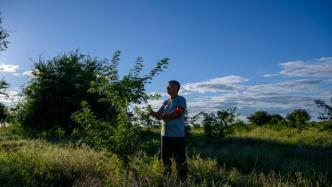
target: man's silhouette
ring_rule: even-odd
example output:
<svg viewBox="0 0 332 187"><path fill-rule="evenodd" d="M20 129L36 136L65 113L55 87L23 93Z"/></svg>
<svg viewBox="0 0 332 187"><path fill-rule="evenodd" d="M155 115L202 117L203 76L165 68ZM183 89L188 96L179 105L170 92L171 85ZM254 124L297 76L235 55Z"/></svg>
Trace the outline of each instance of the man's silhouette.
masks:
<svg viewBox="0 0 332 187"><path fill-rule="evenodd" d="M184 121L185 113L187 108L186 101L184 97L178 95L180 87L180 82L173 80L168 82L167 91L170 97L169 99L165 100L163 104L160 109L156 112L151 111L153 116L164 121L161 130L161 155L163 163L165 167L165 175L169 176L171 173L172 157L175 158L178 174L177 172L178 179L183 181L187 178L188 170L186 159L185 148L185 125Z"/></svg>

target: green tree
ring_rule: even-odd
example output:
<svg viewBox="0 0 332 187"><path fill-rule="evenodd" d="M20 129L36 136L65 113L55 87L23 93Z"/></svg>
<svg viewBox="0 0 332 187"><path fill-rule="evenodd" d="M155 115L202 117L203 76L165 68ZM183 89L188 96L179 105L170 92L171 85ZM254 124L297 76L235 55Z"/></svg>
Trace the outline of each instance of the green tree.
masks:
<svg viewBox="0 0 332 187"><path fill-rule="evenodd" d="M295 110L288 114L286 117L288 121L289 125L291 125L293 127L303 128L305 126L306 122L310 120L311 118L308 112L304 109L295 109Z"/></svg>
<svg viewBox="0 0 332 187"><path fill-rule="evenodd" d="M270 119L269 123L273 125L281 124L282 122L281 121L285 120L284 117L279 114L272 114L270 115Z"/></svg>
<svg viewBox="0 0 332 187"><path fill-rule="evenodd" d="M320 108L324 109L324 111L319 113L319 117L318 118L322 120L329 120L327 121L332 122L332 105L327 104L325 101L319 99L315 99L317 100L314 100L315 104ZM330 101L332 104L332 98L331 96Z"/></svg>
<svg viewBox="0 0 332 187"><path fill-rule="evenodd" d="M7 31L2 27L2 19L0 16L0 52L6 49L7 49L8 45L8 43L9 43L7 39L8 39L9 35ZM9 86L9 84L5 81L3 80L4 79L0 80L0 95L4 95L8 96L5 92L5 91ZM1 17L1 13L0 11L0 15Z"/></svg>
<svg viewBox="0 0 332 187"><path fill-rule="evenodd" d="M216 135L220 137L224 137L226 133L225 130L233 124L235 120L238 115L235 112L237 108L235 106L234 108L226 109L220 110L222 111L217 111L216 120L215 128L216 134Z"/></svg>
<svg viewBox="0 0 332 187"><path fill-rule="evenodd" d="M8 94L6 94L6 89L9 88L9 84L5 81L4 80L0 80L0 95L3 95L8 96Z"/></svg>
<svg viewBox="0 0 332 187"><path fill-rule="evenodd" d="M191 129L190 122L190 117L188 111L187 112L186 110L184 119L185 123L185 135L187 138L191 138L191 134L190 133Z"/></svg>
<svg viewBox="0 0 332 187"><path fill-rule="evenodd" d="M2 19L0 16L0 52L6 49L7 49L9 43L7 39L8 39L9 35L7 31L2 27ZM7 118L8 114L8 112L6 107L4 104L0 103L0 124L4 124ZM8 97L8 94L6 93L6 89L10 86L9 85L4 79L0 80L0 95L4 95ZM0 11L0 15L1 17L1 13Z"/></svg>
<svg viewBox="0 0 332 187"><path fill-rule="evenodd" d="M213 113L207 113L203 112L202 115L203 115L203 119L202 123L203 123L204 134L206 138L207 142L209 142L213 139L214 135L214 126L216 123L216 115Z"/></svg>
<svg viewBox="0 0 332 187"><path fill-rule="evenodd" d="M140 107L136 106L135 109L134 113L135 113L133 118L132 119L133 122L137 125L142 125L148 128L152 128L152 127L154 123L154 119L151 118L149 114L149 106Z"/></svg>
<svg viewBox="0 0 332 187"><path fill-rule="evenodd" d="M9 42L7 39L8 39L9 35L7 31L2 27L2 19L0 16L0 51L2 51L6 49L7 49ZM1 12L0 15L1 17Z"/></svg>
<svg viewBox="0 0 332 187"><path fill-rule="evenodd" d="M259 110L261 111L257 111L249 116L250 117L247 117L251 123L255 124L259 126L261 126L265 124L269 123L269 122L271 118L271 116L265 111Z"/></svg>
<svg viewBox="0 0 332 187"><path fill-rule="evenodd" d="M72 119L80 124L80 128L74 129L73 135L79 137L81 141L93 145L98 149L106 149L117 155L126 167L130 160L130 155L135 154L138 150L142 148L142 143L138 137L139 131L138 126L132 127L125 123L129 122L119 121L117 125L109 121L98 119L88 105L87 101L82 101L82 109L72 114Z"/></svg>
<svg viewBox="0 0 332 187"><path fill-rule="evenodd" d="M152 126L159 123L159 121L154 118L150 116L152 109L151 105L147 105L145 106L134 106L133 117L130 119L137 125L145 126L149 128L152 128ZM149 94L149 100L156 100L161 98L161 95L157 93L155 94Z"/></svg>
<svg viewBox="0 0 332 187"><path fill-rule="evenodd" d="M7 121L8 113L6 106L4 104L0 103L0 125L2 125Z"/></svg>
<svg viewBox="0 0 332 187"><path fill-rule="evenodd" d="M230 126L234 123L237 116L239 116L234 112L236 111L236 107L228 109L224 109L215 113L208 113L202 112L197 115L203 115L203 123L204 133L207 139L207 141L211 141L213 138L218 137L224 137L229 132L225 130L230 129ZM194 118L198 118L197 116Z"/></svg>
<svg viewBox="0 0 332 187"><path fill-rule="evenodd" d="M99 101L113 107L115 112L113 112L114 120L108 120L98 117L96 113L84 101L82 104L82 110L73 114L71 118L80 125L77 132L83 132L82 134L90 141L102 148L105 148L118 155L125 165L126 167L130 160L130 156L135 153L142 145L138 137L139 127L133 125L131 118L132 118L132 114L128 110L129 105L133 105L137 104L146 103L149 98L149 95L145 93L145 85L151 82L152 78L168 66L168 59L165 58L158 62L154 68L146 75L141 75L143 64L142 58L138 58L134 67L130 70L128 74L120 78L118 74L118 66L120 58L120 53L118 50L114 55L110 65L108 66L103 66L103 71L102 75L98 81L92 81L89 93L94 93L100 95Z"/></svg>
<svg viewBox="0 0 332 187"><path fill-rule="evenodd" d="M188 119L189 124L194 128L200 128L201 126L200 122L199 121L203 115L203 112L201 112L199 113L194 115Z"/></svg>
<svg viewBox="0 0 332 187"><path fill-rule="evenodd" d="M81 101L85 100L90 104L93 110L95 110L98 117L106 118L111 120L112 116L112 112L116 112L114 107L105 104L98 100L104 95L97 93L92 93L87 91L91 88L91 82L99 80L102 75L103 65L107 63L107 60L100 61L87 55L79 54L77 51L72 53L59 56L46 61L40 59L34 65L33 77L24 89L23 93L26 99L21 105L18 116L20 122L26 130L28 130L34 134L44 132L52 132L56 131L60 128L64 130L66 135L70 135L77 124L71 120L71 114L81 108Z"/></svg>

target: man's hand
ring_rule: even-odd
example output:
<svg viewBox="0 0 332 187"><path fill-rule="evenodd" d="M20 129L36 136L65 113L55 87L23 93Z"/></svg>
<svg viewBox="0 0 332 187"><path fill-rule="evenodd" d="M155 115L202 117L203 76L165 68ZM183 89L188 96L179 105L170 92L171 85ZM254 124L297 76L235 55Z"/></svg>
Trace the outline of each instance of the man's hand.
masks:
<svg viewBox="0 0 332 187"><path fill-rule="evenodd" d="M184 109L181 107L176 107L176 109L170 113L164 113L160 114L160 118L164 120L170 119L174 119L180 117L181 117L182 113L183 115Z"/></svg>
<svg viewBox="0 0 332 187"><path fill-rule="evenodd" d="M152 110L151 115L159 120L164 119L162 118L163 114L159 112L155 112L153 111Z"/></svg>
<svg viewBox="0 0 332 187"><path fill-rule="evenodd" d="M154 112L151 106L152 105L148 105L147 110L148 115L150 115L158 119L159 120L163 119L162 117L162 113L160 108L158 112Z"/></svg>
<svg viewBox="0 0 332 187"><path fill-rule="evenodd" d="M163 113L159 111L157 112L152 111L154 110L148 108L149 112L149 114L158 119L158 120L162 120L173 119L180 117L184 111L184 109L183 108L178 106L175 110L169 113Z"/></svg>

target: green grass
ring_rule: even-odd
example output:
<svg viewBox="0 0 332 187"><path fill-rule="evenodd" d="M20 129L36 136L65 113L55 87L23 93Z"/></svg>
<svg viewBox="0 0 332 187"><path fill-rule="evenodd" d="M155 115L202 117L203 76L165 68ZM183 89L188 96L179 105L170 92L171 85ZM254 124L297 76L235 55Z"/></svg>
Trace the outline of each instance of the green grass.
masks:
<svg viewBox="0 0 332 187"><path fill-rule="evenodd" d="M152 140L148 148L134 156L128 168L124 168L116 156L104 151L97 151L84 145L50 143L43 140L31 140L19 136L19 131L13 127L0 128L0 186L7 186L316 186L331 186L332 170L332 133L320 126L310 126L300 132L296 129L265 126L267 127L253 127L236 131L231 135L225 138L219 138L206 145L202 130L194 130L187 146L188 162L190 173L186 183L182 184L177 181L174 167L172 176L166 178L162 176L163 168L158 158L159 132L154 130L144 132L141 137L146 140Z"/></svg>
<svg viewBox="0 0 332 187"><path fill-rule="evenodd" d="M284 128L280 127L273 128L273 126L257 127L251 130L245 131L241 131L237 132L234 136L244 138L253 138L265 141L272 141L277 143L307 147L326 148L331 147L332 143L332 131L326 130L324 126L314 125L316 126L310 125L301 131L295 128L291 128L285 127ZM270 128L272 130L267 130Z"/></svg>

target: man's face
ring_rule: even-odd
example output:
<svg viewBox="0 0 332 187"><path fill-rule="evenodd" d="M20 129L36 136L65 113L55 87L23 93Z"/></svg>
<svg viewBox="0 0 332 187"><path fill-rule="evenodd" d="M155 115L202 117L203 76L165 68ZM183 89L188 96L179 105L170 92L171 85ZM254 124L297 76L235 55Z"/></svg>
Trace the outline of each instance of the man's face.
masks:
<svg viewBox="0 0 332 187"><path fill-rule="evenodd" d="M167 91L169 95L174 95L178 93L178 89L176 85L171 83L169 83L167 87Z"/></svg>

